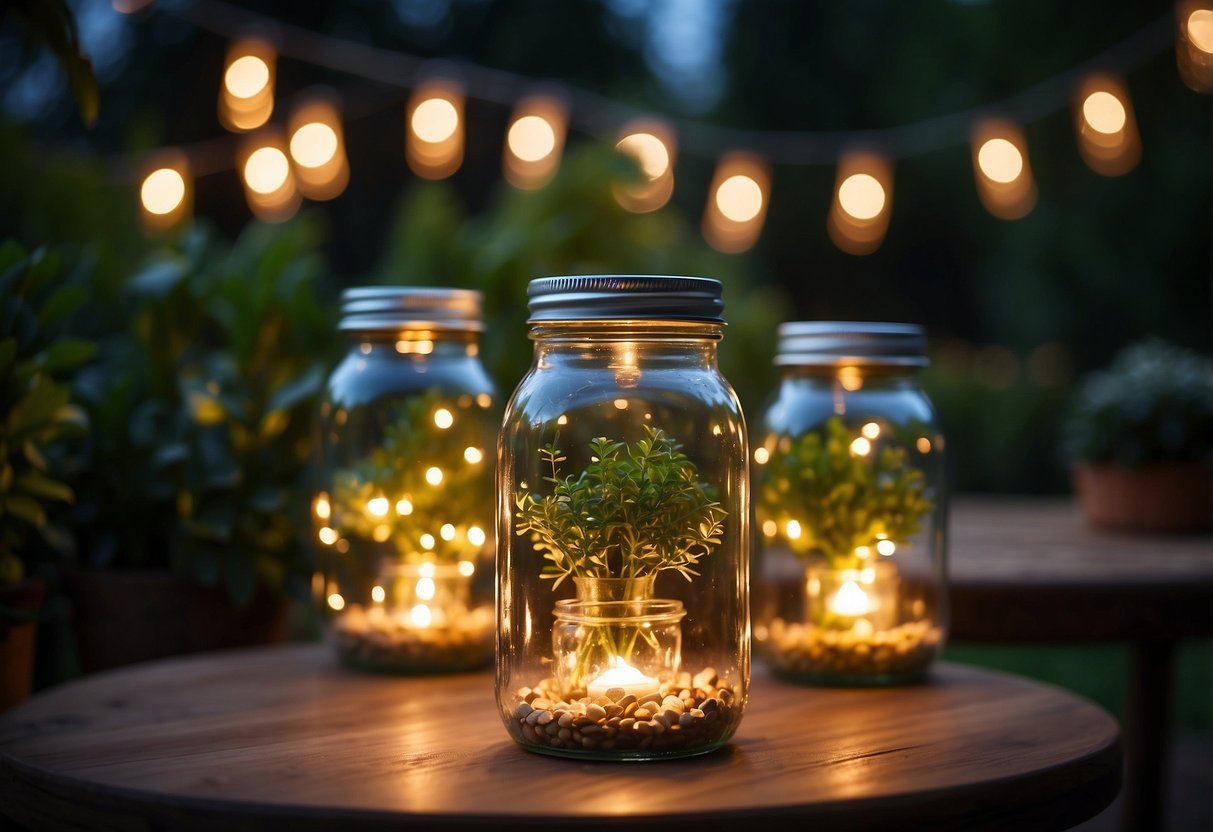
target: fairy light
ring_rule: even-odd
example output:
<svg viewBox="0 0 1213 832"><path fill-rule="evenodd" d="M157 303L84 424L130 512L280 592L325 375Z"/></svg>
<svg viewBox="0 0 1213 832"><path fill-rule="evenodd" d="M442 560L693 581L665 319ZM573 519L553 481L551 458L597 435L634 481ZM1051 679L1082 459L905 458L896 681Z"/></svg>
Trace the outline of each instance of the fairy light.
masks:
<svg viewBox="0 0 1213 832"><path fill-rule="evenodd" d="M454 173L462 162L464 151L464 126L463 122L464 94L461 86L452 81L438 79L419 85L415 90L407 106L406 157L409 165L416 175L429 179L443 179Z"/></svg>
<svg viewBox="0 0 1213 832"><path fill-rule="evenodd" d="M483 458L483 452L478 448L471 446L464 449L464 459L470 464L477 464L481 462Z"/></svg>
<svg viewBox="0 0 1213 832"><path fill-rule="evenodd" d="M456 534L456 530L453 524L447 523L441 526L439 534L442 539L448 542L454 540Z"/></svg>
<svg viewBox="0 0 1213 832"><path fill-rule="evenodd" d="M385 497L377 497L367 501L367 510L370 515L377 517L383 517L387 515L390 507L389 500Z"/></svg>
<svg viewBox="0 0 1213 832"><path fill-rule="evenodd" d="M481 546L486 542L487 538L484 530L477 526L470 526L467 531L467 537L469 542L474 546Z"/></svg>
<svg viewBox="0 0 1213 832"><path fill-rule="evenodd" d="M1075 111L1075 121L1080 153L1089 167L1100 175L1115 176L1123 174L1134 168L1140 159L1141 149L1135 118L1127 90L1119 80L1107 75L1096 75L1086 78L1080 88Z"/></svg>
<svg viewBox="0 0 1213 832"><path fill-rule="evenodd" d="M221 122L227 129L238 132L254 130L266 124L273 112L276 65L276 49L268 39L257 37L237 39L228 47L218 102L218 114Z"/></svg>
<svg viewBox="0 0 1213 832"><path fill-rule="evenodd" d="M713 248L726 253L741 253L752 247L760 235L767 208L770 176L768 166L754 154L735 152L722 158L716 168L703 218L702 226L704 237Z"/></svg>
<svg viewBox="0 0 1213 832"><path fill-rule="evenodd" d="M861 436L854 439L850 445L850 452L856 456L866 456L871 452L872 446L870 441L866 438Z"/></svg>
<svg viewBox="0 0 1213 832"><path fill-rule="evenodd" d="M190 215L192 183L188 159L182 152L174 150L165 150L152 157L140 187L141 218L144 226L150 229L162 229L174 226Z"/></svg>
<svg viewBox="0 0 1213 832"><path fill-rule="evenodd" d="M412 502L408 499L402 498L396 502L395 508L398 515L405 516L411 515L414 509Z"/></svg>
<svg viewBox="0 0 1213 832"><path fill-rule="evenodd" d="M843 251L857 255L869 254L879 248L887 230L891 211L892 181L892 166L886 159L876 154L862 151L850 151L842 156L838 165L834 195L827 221L827 229L833 242Z"/></svg>
<svg viewBox="0 0 1213 832"><path fill-rule="evenodd" d="M522 99L515 109L503 149L503 172L506 179L517 188L529 190L542 187L550 181L558 168L567 130L567 107L561 98L553 95L532 95Z"/></svg>
<svg viewBox="0 0 1213 832"><path fill-rule="evenodd" d="M433 549L436 544L436 539L432 534L424 533L419 538L419 542L423 549L428 551Z"/></svg>
<svg viewBox="0 0 1213 832"><path fill-rule="evenodd" d="M1026 137L1018 124L1005 119L988 118L974 124L971 135L975 184L980 201L990 214L1000 219L1011 220L1025 216L1035 205L1037 192L1027 153Z"/></svg>
<svg viewBox="0 0 1213 832"><path fill-rule="evenodd" d="M458 563L457 568L459 574L465 577L471 577L475 572L475 562L463 560Z"/></svg>
<svg viewBox="0 0 1213 832"><path fill-rule="evenodd" d="M1213 92L1213 9L1209 8L1207 3L1199 0L1186 0L1177 4L1176 17L1179 23L1177 29L1176 52L1177 65L1181 79L1190 88L1198 92Z"/></svg>
<svg viewBox="0 0 1213 832"><path fill-rule="evenodd" d="M765 465L769 460L769 451L764 447L760 446L754 450L753 456L755 462L759 465Z"/></svg>
<svg viewBox="0 0 1213 832"><path fill-rule="evenodd" d="M639 169L640 182L618 183L612 189L618 203L627 210L636 213L655 211L667 204L672 195L675 181L674 170L677 147L674 131L667 123L654 119L636 119L626 123L620 128L615 145L617 151L633 159Z"/></svg>
<svg viewBox="0 0 1213 832"><path fill-rule="evenodd" d="M291 111L288 129L290 135L289 150L303 196L316 200L328 200L339 196L348 185L350 173L342 126L339 99L336 94L326 89L314 89L307 92Z"/></svg>
<svg viewBox="0 0 1213 832"><path fill-rule="evenodd" d="M328 520L331 516L331 504L326 493L321 493L316 496L314 502L314 511L317 518L323 520Z"/></svg>
<svg viewBox="0 0 1213 832"><path fill-rule="evenodd" d="M327 599L327 603L330 608L335 611L339 611L343 609L345 605L345 600L341 594L335 592L328 595Z"/></svg>
<svg viewBox="0 0 1213 832"><path fill-rule="evenodd" d="M874 422L867 422L862 426L861 431L863 436L870 440L876 440L880 435L881 429L878 423Z"/></svg>
<svg viewBox="0 0 1213 832"><path fill-rule="evenodd" d="M443 480L443 472L438 466L432 466L425 471L425 480L432 486L438 486Z"/></svg>
<svg viewBox="0 0 1213 832"><path fill-rule="evenodd" d="M896 544L891 540L883 539L876 542L876 549L879 554L887 557L893 555L896 550Z"/></svg>
<svg viewBox="0 0 1213 832"><path fill-rule="evenodd" d="M268 129L248 138L242 146L240 154L240 168L246 199L255 216L266 222L280 222L294 215L300 205L301 197L287 154L285 140L279 132Z"/></svg>
<svg viewBox="0 0 1213 832"><path fill-rule="evenodd" d="M386 598L386 593L384 587L379 585L372 586L371 595L372 601L382 604Z"/></svg>
<svg viewBox="0 0 1213 832"><path fill-rule="evenodd" d="M454 419L452 414L447 408L438 408L433 415L433 420L436 427L444 430L449 428L453 425Z"/></svg>
<svg viewBox="0 0 1213 832"><path fill-rule="evenodd" d="M267 146L259 148L251 153L244 167L244 176L249 188L261 195L271 194L283 187L287 182L290 176L289 164L284 153L276 147Z"/></svg>
<svg viewBox="0 0 1213 832"><path fill-rule="evenodd" d="M336 530L326 526L318 530L318 537L322 544L331 546L337 542L339 536Z"/></svg>
<svg viewBox="0 0 1213 832"><path fill-rule="evenodd" d="M785 533L788 538L792 540L795 540L800 538L802 534L802 528L800 523L795 520L788 520L785 525Z"/></svg>

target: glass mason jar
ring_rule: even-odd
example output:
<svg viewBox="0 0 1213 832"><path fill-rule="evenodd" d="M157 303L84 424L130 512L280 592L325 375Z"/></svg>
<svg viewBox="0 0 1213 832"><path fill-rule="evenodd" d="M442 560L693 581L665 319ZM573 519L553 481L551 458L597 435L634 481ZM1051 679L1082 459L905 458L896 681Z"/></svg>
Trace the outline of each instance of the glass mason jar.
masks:
<svg viewBox="0 0 1213 832"><path fill-rule="evenodd" d="M761 659L779 675L811 684L876 685L909 682L923 677L943 646L947 624L946 591L947 506L945 443L933 406L919 385L917 370L926 364L923 329L911 324L846 322L794 322L781 325L776 363L782 372L778 390L761 418L762 443L753 450L756 535L753 636Z"/></svg>
<svg viewBox="0 0 1213 832"><path fill-rule="evenodd" d="M507 730L525 749L564 757L643 760L705 754L732 737L746 704L749 673L748 576L749 516L746 430L738 399L717 368L717 345L723 334L721 284L706 278L643 276L581 276L538 278L528 286L535 360L508 403L499 442L497 548L498 602L497 702Z"/></svg>
<svg viewBox="0 0 1213 832"><path fill-rule="evenodd" d="M494 449L499 422L493 386L479 358L480 293L442 288L379 286L344 290L340 328L349 336L350 350L330 375L321 409L321 481L312 507L319 549L314 589L326 621L326 634L343 663L363 670L410 673L455 671L487 665L493 654Z"/></svg>

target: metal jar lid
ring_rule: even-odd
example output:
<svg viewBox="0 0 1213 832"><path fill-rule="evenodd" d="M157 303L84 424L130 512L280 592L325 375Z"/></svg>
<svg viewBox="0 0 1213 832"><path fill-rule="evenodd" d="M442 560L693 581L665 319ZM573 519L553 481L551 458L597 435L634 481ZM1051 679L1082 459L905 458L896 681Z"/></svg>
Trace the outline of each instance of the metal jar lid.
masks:
<svg viewBox="0 0 1213 832"><path fill-rule="evenodd" d="M722 283L717 279L697 277L642 275L587 275L546 277L533 279L528 286L529 323L580 320L657 320L723 322Z"/></svg>
<svg viewBox="0 0 1213 832"><path fill-rule="evenodd" d="M482 332L481 305L482 296L480 291L450 288L399 286L364 286L345 289L341 295L341 319L338 328L344 331L383 330L398 330L404 328L424 328L434 330Z"/></svg>
<svg viewBox="0 0 1213 832"><path fill-rule="evenodd" d="M800 321L781 324L778 328L778 348L774 363L778 366L837 366L842 365L865 366L898 366L915 367L927 365L924 328L918 325L903 323L830 321Z"/></svg>

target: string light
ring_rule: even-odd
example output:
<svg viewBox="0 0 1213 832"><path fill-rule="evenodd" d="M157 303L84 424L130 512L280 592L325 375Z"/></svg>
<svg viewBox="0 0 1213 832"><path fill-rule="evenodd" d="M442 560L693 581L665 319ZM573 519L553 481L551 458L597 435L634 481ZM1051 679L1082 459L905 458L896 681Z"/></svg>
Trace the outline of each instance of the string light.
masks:
<svg viewBox="0 0 1213 832"><path fill-rule="evenodd" d="M883 156L868 151L851 151L842 157L838 165L835 192L827 222L827 229L832 240L843 251L858 255L871 253L879 247L886 233L891 212L892 166Z"/></svg>
<svg viewBox="0 0 1213 832"><path fill-rule="evenodd" d="M170 149L157 153L151 160L140 187L141 216L143 224L150 229L161 229L173 227L189 215L192 192L192 182L188 158L179 151Z"/></svg>
<svg viewBox="0 0 1213 832"><path fill-rule="evenodd" d="M503 171L506 178L515 187L528 190L540 188L550 181L558 168L567 130L567 108L563 100L553 95L535 94L522 99L516 108L507 131L503 151Z"/></svg>
<svg viewBox="0 0 1213 832"><path fill-rule="evenodd" d="M230 130L240 132L253 130L265 125L273 112L276 58L275 46L266 38L250 37L234 41L228 48L219 96L218 109L220 121Z"/></svg>
<svg viewBox="0 0 1213 832"><path fill-rule="evenodd" d="M1088 76L1080 87L1075 114L1079 148L1084 161L1096 172L1109 176L1121 175L1134 168L1140 159L1141 149L1135 118L1128 94L1121 82L1107 75Z"/></svg>
<svg viewBox="0 0 1213 832"><path fill-rule="evenodd" d="M293 107L288 125L290 155L302 194L312 200L329 200L341 195L349 182L349 169L341 120L339 98L328 90L312 90L304 95Z"/></svg>
<svg viewBox="0 0 1213 832"><path fill-rule="evenodd" d="M724 156L716 168L703 219L703 234L708 243L718 250L727 253L740 253L752 247L760 235L767 208L769 185L769 169L759 157L745 152L737 151Z"/></svg>
<svg viewBox="0 0 1213 832"><path fill-rule="evenodd" d="M642 118L626 122L619 131L616 143L616 150L631 157L640 168L641 182L615 185L613 189L616 201L627 210L636 213L655 211L667 204L672 195L674 187L674 169L677 147L674 131L668 123L658 119Z"/></svg>
<svg viewBox="0 0 1213 832"><path fill-rule="evenodd" d="M407 107L406 156L409 165L415 174L427 179L443 179L453 174L461 165L464 152L464 128L463 121L464 95L462 86L453 81L437 79L420 84L411 97Z"/></svg>
<svg viewBox="0 0 1213 832"><path fill-rule="evenodd" d="M255 216L266 222L281 222L293 216L300 206L301 199L287 154L285 140L280 132L268 129L250 137L243 143L239 156L239 164L247 202Z"/></svg>
<svg viewBox="0 0 1213 832"><path fill-rule="evenodd" d="M1177 26L1176 45L1176 58L1180 77L1188 87L1198 92L1213 92L1213 10L1207 3L1188 0L1177 4L1176 9Z"/></svg>
<svg viewBox="0 0 1213 832"><path fill-rule="evenodd" d="M1034 207L1037 192L1027 153L1026 138L1018 125L1006 119L990 118L978 122L972 130L972 143L975 181L978 195L983 205L993 216L1010 220L1025 216Z"/></svg>

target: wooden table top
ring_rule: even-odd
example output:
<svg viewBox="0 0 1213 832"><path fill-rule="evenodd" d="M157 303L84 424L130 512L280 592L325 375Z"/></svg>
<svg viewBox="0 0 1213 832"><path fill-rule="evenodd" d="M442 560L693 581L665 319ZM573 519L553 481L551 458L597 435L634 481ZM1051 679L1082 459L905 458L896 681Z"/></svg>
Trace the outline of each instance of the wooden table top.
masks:
<svg viewBox="0 0 1213 832"><path fill-rule="evenodd" d="M325 646L310 644L228 651L167 660L96 674L44 692L0 717L0 811L38 828L103 828L244 829L482 828L519 825L581 829L721 829L717 822L806 820L814 831L883 829L1061 829L1093 816L1111 802L1119 786L1122 763L1118 725L1106 712L1075 694L1017 677L941 662L924 684L887 689L827 689L792 686L755 671L746 713L730 745L704 757L662 762L594 763L544 757L520 749L507 735L495 708L492 672L409 678L362 675L338 667Z"/></svg>
<svg viewBox="0 0 1213 832"><path fill-rule="evenodd" d="M1101 530L1087 523L1073 498L964 496L954 500L950 519L949 582L951 601L951 635L952 639L1045 641L1199 637L1213 635L1213 534L1160 535Z"/></svg>

